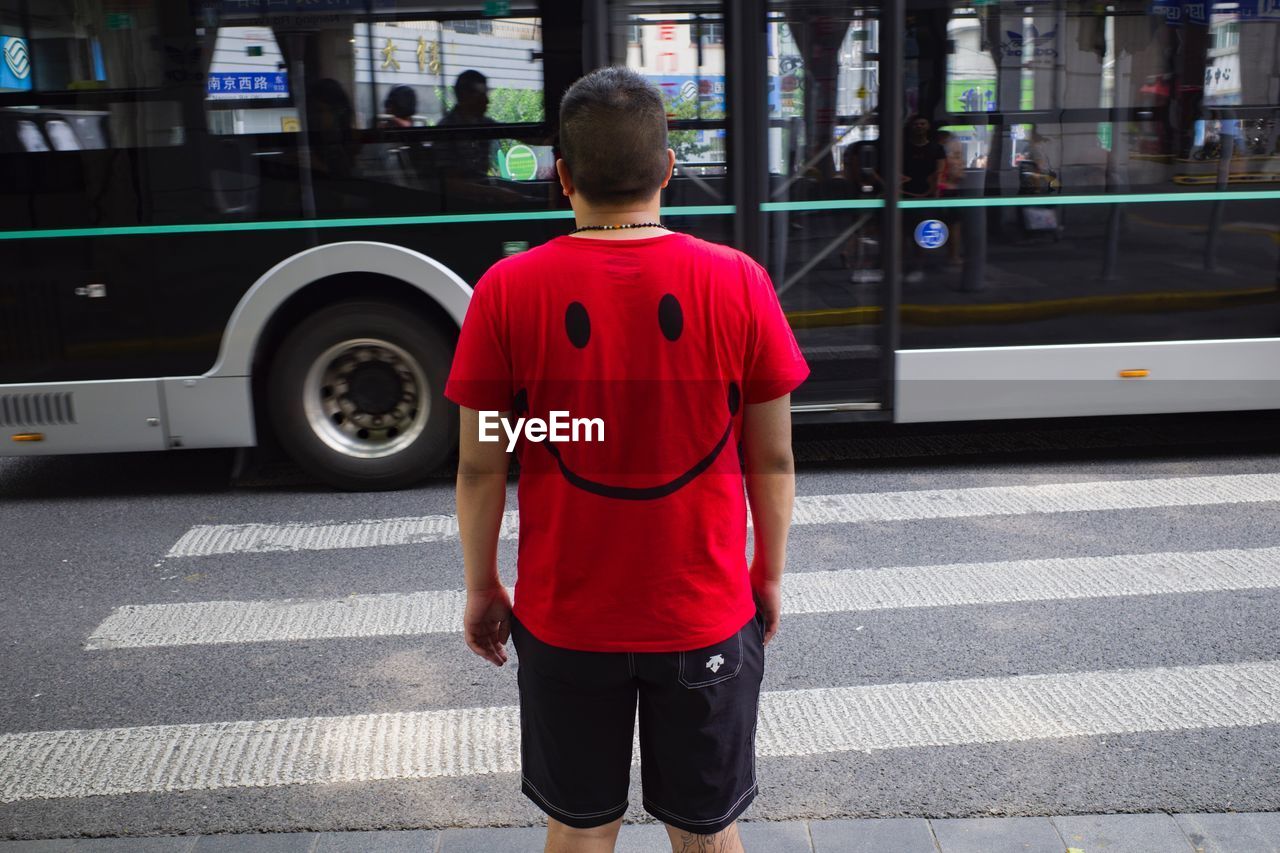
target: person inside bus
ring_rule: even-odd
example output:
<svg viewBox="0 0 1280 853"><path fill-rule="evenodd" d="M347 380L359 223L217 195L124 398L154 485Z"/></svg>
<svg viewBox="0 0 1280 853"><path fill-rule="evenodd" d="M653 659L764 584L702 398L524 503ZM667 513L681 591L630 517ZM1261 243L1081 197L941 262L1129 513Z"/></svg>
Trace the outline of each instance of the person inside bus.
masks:
<svg viewBox="0 0 1280 853"><path fill-rule="evenodd" d="M907 120L904 148L902 197L907 198L939 198L943 178L946 172L947 156L944 147L931 136L931 122L924 116L914 115Z"/></svg>
<svg viewBox="0 0 1280 853"><path fill-rule="evenodd" d="M878 139L868 140L855 141L844 149L841 160L841 175L849 185L854 197L873 197L883 195L884 187L879 169L880 147ZM859 216L863 225L848 237L841 251L841 257L844 267L850 270L850 280L855 283L876 282L882 279L878 258L872 248L879 245L878 217Z"/></svg>
<svg viewBox="0 0 1280 853"><path fill-rule="evenodd" d="M944 148L931 136L931 122L924 116L915 113L908 120L905 127L903 154L902 197L907 199L916 198L936 198L940 196L943 178L946 172L947 158ZM923 280L923 250L914 240L904 241L907 249L904 282L913 283ZM904 231L911 233L920 222L931 217L927 211L918 210L912 215L904 217Z"/></svg>
<svg viewBox="0 0 1280 853"><path fill-rule="evenodd" d="M960 195L966 172L963 145L950 130L939 130L935 140L944 150L946 157L946 167L939 181L939 198L954 198ZM947 246L948 264L954 267L961 263L961 236L962 220L961 211L956 208L944 208L942 218L950 230Z"/></svg>
<svg viewBox="0 0 1280 853"><path fill-rule="evenodd" d="M494 170L499 149L498 140L490 135L466 138L464 128L492 127L497 124L487 113L489 104L487 77L477 70L469 69L459 74L454 85L456 103L435 126L442 128L457 129L453 134L435 143L436 166L441 176L447 202L458 202L454 206L485 207L522 205L525 201L524 196L508 187L492 184L489 174Z"/></svg>
<svg viewBox="0 0 1280 853"><path fill-rule="evenodd" d="M417 96L412 87L405 85L392 87L383 103L386 115L379 123L380 129L404 129L414 127L413 118L417 109Z"/></svg>
<svg viewBox="0 0 1280 853"><path fill-rule="evenodd" d="M333 78L321 78L308 88L306 100L307 124L313 169L334 178L345 178L353 175L355 161L361 146L355 131L355 111L348 95L340 83Z"/></svg>
<svg viewBox="0 0 1280 853"><path fill-rule="evenodd" d="M459 337L444 395L461 407L457 505L467 596L463 625L467 647L496 666L506 664L509 636L518 654L522 791L548 816L547 853L610 853L627 809L637 708L644 809L665 824L673 850L743 853L735 821L757 795L755 735L765 650L780 622L782 574L794 494L790 395L809 373L766 270L744 253L671 230L660 222L660 196L674 168L663 93L633 69L610 67L594 71L569 88L561 100L558 175L577 222L573 232L498 262L477 283ZM609 432L594 441L519 441L519 537L514 608L497 569L509 465L506 444L483 440L480 426L501 411L516 425L562 409L598 418ZM754 528L754 552L749 566L745 556L748 503Z"/></svg>
<svg viewBox="0 0 1280 853"><path fill-rule="evenodd" d="M457 103L438 122L437 127L462 127L491 126L497 123L487 115L489 103L487 77L477 70L470 69L460 73L453 86ZM482 179L488 176L494 163L498 146L496 138L455 139L446 140L442 147L445 156L442 160L456 177L471 180Z"/></svg>

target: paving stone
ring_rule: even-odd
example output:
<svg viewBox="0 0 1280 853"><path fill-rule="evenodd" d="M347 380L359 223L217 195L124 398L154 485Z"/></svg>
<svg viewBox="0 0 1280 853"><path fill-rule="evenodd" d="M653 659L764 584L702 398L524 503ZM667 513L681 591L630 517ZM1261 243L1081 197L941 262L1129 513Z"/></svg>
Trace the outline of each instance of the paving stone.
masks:
<svg viewBox="0 0 1280 853"><path fill-rule="evenodd" d="M10 841L0 842L0 853L190 853L197 839L193 836L168 836L162 837L108 838L53 839L30 841Z"/></svg>
<svg viewBox="0 0 1280 853"><path fill-rule="evenodd" d="M512 829L445 830L442 835L439 853L538 853L543 849L546 831L544 827L527 827Z"/></svg>
<svg viewBox="0 0 1280 853"><path fill-rule="evenodd" d="M316 833L265 833L261 834L201 835L191 853L310 853L316 839Z"/></svg>
<svg viewBox="0 0 1280 853"><path fill-rule="evenodd" d="M440 834L434 831L367 831L365 832L330 832L321 834L314 853L435 853Z"/></svg>
<svg viewBox="0 0 1280 853"><path fill-rule="evenodd" d="M938 853L927 821L923 819L901 818L810 821L809 826L815 853L904 853Z"/></svg>
<svg viewBox="0 0 1280 853"><path fill-rule="evenodd" d="M1065 853L1066 847L1050 819L1043 817L1016 817L1012 818L985 818L935 819L930 822L941 853Z"/></svg>
<svg viewBox="0 0 1280 853"><path fill-rule="evenodd" d="M1164 814L1114 814L1098 815L1063 816L1051 818L1069 849L1090 853L1106 851L1113 853L1193 853L1192 847L1181 829L1171 816Z"/></svg>
<svg viewBox="0 0 1280 853"><path fill-rule="evenodd" d="M165 837L92 839L70 839L70 845L66 850L78 853L191 853L198 840L198 836L169 836Z"/></svg>
<svg viewBox="0 0 1280 853"><path fill-rule="evenodd" d="M1196 853L1280 853L1280 812L1255 813L1177 814L1174 819L1191 842Z"/></svg>
<svg viewBox="0 0 1280 853"><path fill-rule="evenodd" d="M807 824L798 821L782 822L754 821L752 822L739 822L738 826L745 850L749 853L813 853Z"/></svg>

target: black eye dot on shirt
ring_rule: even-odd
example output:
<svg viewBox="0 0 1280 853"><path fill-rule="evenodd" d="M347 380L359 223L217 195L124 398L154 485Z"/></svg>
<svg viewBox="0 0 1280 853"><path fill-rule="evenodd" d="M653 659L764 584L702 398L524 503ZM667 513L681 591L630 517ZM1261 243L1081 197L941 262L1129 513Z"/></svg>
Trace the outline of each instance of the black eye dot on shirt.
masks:
<svg viewBox="0 0 1280 853"><path fill-rule="evenodd" d="M735 382L731 382L728 388L727 399L728 407L732 417L737 414L741 404L741 393L739 385Z"/></svg>
<svg viewBox="0 0 1280 853"><path fill-rule="evenodd" d="M565 323L567 335L570 341L575 347L580 349L585 348L590 338L590 319L585 307L582 303L574 301L568 305L565 315Z"/></svg>
<svg viewBox="0 0 1280 853"><path fill-rule="evenodd" d="M522 388L514 396L511 409L512 413L515 417L520 417L526 415L529 409L527 389Z"/></svg>
<svg viewBox="0 0 1280 853"><path fill-rule="evenodd" d="M660 327L663 334L667 339L674 342L681 336L683 328L683 314L681 306L677 298L672 294L665 294L660 301L658 311L658 318Z"/></svg>

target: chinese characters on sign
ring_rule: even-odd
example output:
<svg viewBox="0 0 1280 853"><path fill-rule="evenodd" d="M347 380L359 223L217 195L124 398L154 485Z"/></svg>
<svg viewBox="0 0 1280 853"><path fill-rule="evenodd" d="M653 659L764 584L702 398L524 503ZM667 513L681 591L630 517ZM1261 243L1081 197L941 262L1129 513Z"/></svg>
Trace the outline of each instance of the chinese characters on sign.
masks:
<svg viewBox="0 0 1280 853"><path fill-rule="evenodd" d="M207 96L211 99L284 98L289 96L287 71L262 73L213 72L208 75L206 85Z"/></svg>

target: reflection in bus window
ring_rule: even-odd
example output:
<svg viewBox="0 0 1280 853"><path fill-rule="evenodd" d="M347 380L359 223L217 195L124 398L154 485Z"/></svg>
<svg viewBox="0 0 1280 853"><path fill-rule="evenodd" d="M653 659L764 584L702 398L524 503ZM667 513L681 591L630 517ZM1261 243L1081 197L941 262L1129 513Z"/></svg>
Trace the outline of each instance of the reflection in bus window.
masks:
<svg viewBox="0 0 1280 853"><path fill-rule="evenodd" d="M206 78L206 105L210 131L219 134L255 134L299 131L300 125L297 110L290 101L287 64L272 29L264 26L227 26L218 28Z"/></svg>
<svg viewBox="0 0 1280 853"><path fill-rule="evenodd" d="M627 15L627 40L625 64L642 74L662 91L667 104L669 118L674 124L669 135L669 143L676 153L677 174L699 177L725 174L726 159L724 127L691 126L693 122L722 122L726 115L725 60L722 17L717 13L647 12Z"/></svg>
<svg viewBox="0 0 1280 853"><path fill-rule="evenodd" d="M38 2L0 1L0 46L7 60L0 63L0 91L50 91L151 88L163 84L163 56L159 34L159 8L149 3L126 4L127 13L102 0L42 0Z"/></svg>

